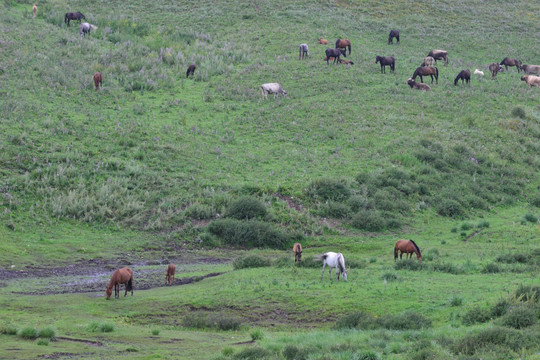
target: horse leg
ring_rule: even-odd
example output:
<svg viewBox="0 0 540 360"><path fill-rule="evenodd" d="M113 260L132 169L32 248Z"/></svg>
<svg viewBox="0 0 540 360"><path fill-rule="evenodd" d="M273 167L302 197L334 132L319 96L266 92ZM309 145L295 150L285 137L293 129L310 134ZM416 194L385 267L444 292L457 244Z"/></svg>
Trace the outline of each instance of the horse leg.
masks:
<svg viewBox="0 0 540 360"><path fill-rule="evenodd" d="M326 265L326 261L325 263L324 261L323 266L321 277L321 282L323 279L324 273Z"/></svg>
<svg viewBox="0 0 540 360"><path fill-rule="evenodd" d="M124 297L127 296L128 290L128 283L124 283L125 289L125 293Z"/></svg>
<svg viewBox="0 0 540 360"><path fill-rule="evenodd" d="M332 272L333 268L334 267L330 266L329 267L330 281L332 281Z"/></svg>

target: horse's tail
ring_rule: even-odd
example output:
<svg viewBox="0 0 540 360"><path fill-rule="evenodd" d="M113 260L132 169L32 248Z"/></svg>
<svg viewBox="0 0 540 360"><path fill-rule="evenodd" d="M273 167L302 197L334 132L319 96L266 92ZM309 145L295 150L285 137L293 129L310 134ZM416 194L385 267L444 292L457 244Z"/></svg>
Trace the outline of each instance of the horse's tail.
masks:
<svg viewBox="0 0 540 360"><path fill-rule="evenodd" d="M349 52L349 56L351 53L351 44L349 44L348 46Z"/></svg>
<svg viewBox="0 0 540 360"><path fill-rule="evenodd" d="M415 242L411 239L410 241L414 246L417 251L419 256L421 257L421 253L419 248Z"/></svg>
<svg viewBox="0 0 540 360"><path fill-rule="evenodd" d="M317 261L322 261L326 259L328 255L326 254L321 254L323 255L318 255L314 256L314 260Z"/></svg>
<svg viewBox="0 0 540 360"><path fill-rule="evenodd" d="M68 19L68 13L65 14L64 22L67 23Z"/></svg>
<svg viewBox="0 0 540 360"><path fill-rule="evenodd" d="M397 260L398 256L398 253L397 242L394 249L394 260Z"/></svg>
<svg viewBox="0 0 540 360"><path fill-rule="evenodd" d="M128 281L127 286L127 291L131 291L132 293L133 289L133 277L132 275Z"/></svg>
<svg viewBox="0 0 540 360"><path fill-rule="evenodd" d="M335 48L339 48L339 44L341 40L339 37L336 41Z"/></svg>
<svg viewBox="0 0 540 360"><path fill-rule="evenodd" d="M436 77L438 80L439 74L439 72L437 67L435 67L436 73Z"/></svg>
<svg viewBox="0 0 540 360"><path fill-rule="evenodd" d="M418 75L419 71L418 67L414 72L411 78L411 79L415 80Z"/></svg>

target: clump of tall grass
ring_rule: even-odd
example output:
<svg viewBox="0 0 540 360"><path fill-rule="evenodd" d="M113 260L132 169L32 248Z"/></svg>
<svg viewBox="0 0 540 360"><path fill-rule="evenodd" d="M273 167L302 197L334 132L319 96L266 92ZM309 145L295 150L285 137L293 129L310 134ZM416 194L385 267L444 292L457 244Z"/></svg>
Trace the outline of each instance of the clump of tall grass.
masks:
<svg viewBox="0 0 540 360"><path fill-rule="evenodd" d="M326 201L330 200L337 201L343 201L349 198L351 191L347 184L342 181L328 178L322 178L313 181L309 184L307 188L306 193L309 197L318 200Z"/></svg>
<svg viewBox="0 0 540 360"><path fill-rule="evenodd" d="M242 197L232 202L226 212L225 216L233 218L240 220L257 218L260 219L265 217L267 213L266 207L259 200L255 198L245 196L247 197Z"/></svg>
<svg viewBox="0 0 540 360"><path fill-rule="evenodd" d="M256 220L244 221L233 219L218 219L209 224L208 231L212 234L220 238L226 245L243 247L270 248L282 249L287 248L291 245L292 237L274 228L271 224Z"/></svg>
<svg viewBox="0 0 540 360"><path fill-rule="evenodd" d="M271 266L272 263L270 259L258 255L250 254L251 255L246 255L238 257L233 262L233 268L236 270L247 268L251 268L266 267Z"/></svg>
<svg viewBox="0 0 540 360"><path fill-rule="evenodd" d="M110 324L111 323L106 323L92 322L92 323L88 325L88 330L91 332L105 332L103 333L109 332L113 332L114 330L114 325Z"/></svg>
<svg viewBox="0 0 540 360"><path fill-rule="evenodd" d="M39 336L39 332L35 328L29 327L24 327L18 332L18 336L24 339L32 340L38 338Z"/></svg>
<svg viewBox="0 0 540 360"><path fill-rule="evenodd" d="M421 314L414 312L407 312L395 315L391 314L385 315L380 317L376 317L367 313L361 311L347 315L341 318L336 322L335 327L337 329L350 328L366 330L380 328L384 328L394 330L417 330L423 328L430 328L432 323L431 320Z"/></svg>
<svg viewBox="0 0 540 360"><path fill-rule="evenodd" d="M223 313L211 313L200 311L192 312L185 315L182 320L182 326L189 328L197 328L201 329L206 328L215 328L221 330L238 330L242 324L242 320L240 318Z"/></svg>

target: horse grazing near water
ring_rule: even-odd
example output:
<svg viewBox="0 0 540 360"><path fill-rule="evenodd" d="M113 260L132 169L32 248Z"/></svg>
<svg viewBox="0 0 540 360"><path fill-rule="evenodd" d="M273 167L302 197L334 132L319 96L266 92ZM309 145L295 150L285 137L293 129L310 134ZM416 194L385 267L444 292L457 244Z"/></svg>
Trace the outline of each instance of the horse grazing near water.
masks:
<svg viewBox="0 0 540 360"><path fill-rule="evenodd" d="M376 64L379 63L380 63L381 71L381 73L385 73L385 68L386 66L390 66L391 72L394 72L395 68L395 61L394 57L390 56L384 57L380 56L376 56Z"/></svg>
<svg viewBox="0 0 540 360"><path fill-rule="evenodd" d="M321 38L319 38L318 43L318 44L322 44L326 45L328 44L328 40Z"/></svg>
<svg viewBox="0 0 540 360"><path fill-rule="evenodd" d="M79 31L79 35L82 37L86 35L88 32L89 34L92 29L94 30L98 29L98 27L92 24L88 23L85 22L80 25Z"/></svg>
<svg viewBox="0 0 540 360"><path fill-rule="evenodd" d="M438 67L426 66L424 67L418 67L411 78L415 81L417 76L421 76L420 77L421 82L423 82L423 76L431 76L431 83L433 83L433 78L435 75L436 83L438 84Z"/></svg>
<svg viewBox="0 0 540 360"><path fill-rule="evenodd" d="M308 45L304 43L299 46L299 59L304 59L304 57L309 57L309 52Z"/></svg>
<svg viewBox="0 0 540 360"><path fill-rule="evenodd" d="M470 80L471 74L469 69L465 70L462 70L457 76L454 81L454 85L456 86L458 82L459 79L461 79L463 84L465 80L466 82L466 83L470 85Z"/></svg>
<svg viewBox="0 0 540 360"><path fill-rule="evenodd" d="M500 64L496 63L491 63L488 67L492 75L492 79L496 78L498 72L502 72L504 71L502 66Z"/></svg>
<svg viewBox="0 0 540 360"><path fill-rule="evenodd" d="M323 261L323 266L321 278L322 281L326 265L330 266L330 280L332 280L332 269L336 267L337 279L338 281L341 274L346 282L347 280L347 272L345 266L345 261L343 256L341 253L329 252L325 253L325 254L318 256L318 259Z"/></svg>
<svg viewBox="0 0 540 360"><path fill-rule="evenodd" d="M170 286L174 283L175 269L175 265L173 264L169 264L167 268L166 275L166 280L169 286Z"/></svg>
<svg viewBox="0 0 540 360"><path fill-rule="evenodd" d="M112 275L108 285L106 289L106 299L109 300L112 294L112 289L114 286L115 294L115 298L119 298L120 288L120 284L124 284L125 288L125 297L130 290L133 297L133 271L127 267L123 267L125 268L115 270Z"/></svg>
<svg viewBox="0 0 540 360"><path fill-rule="evenodd" d="M340 49L344 49L348 48L349 50L349 56L351 53L351 43L349 39L337 39L336 43L335 48Z"/></svg>
<svg viewBox="0 0 540 360"><path fill-rule="evenodd" d="M444 60L445 67L447 64L448 66L448 52L443 50L433 50L429 52L430 53L426 56L430 56L434 58L435 62L438 60Z"/></svg>
<svg viewBox="0 0 540 360"><path fill-rule="evenodd" d="M391 30L389 34L388 40L388 44L393 44L393 38L395 38L397 39L397 43L400 43L400 39L399 32L398 30Z"/></svg>
<svg viewBox="0 0 540 360"><path fill-rule="evenodd" d="M69 12L65 14L65 22L69 27L71 19L72 20L78 20L79 22L79 24L82 20L87 18L80 12Z"/></svg>
<svg viewBox="0 0 540 360"><path fill-rule="evenodd" d="M295 262L301 262L302 251L302 247L300 243L295 243L293 247L293 251L295 254Z"/></svg>
<svg viewBox="0 0 540 360"><path fill-rule="evenodd" d="M401 239L396 242L394 250L394 257L395 261L397 260L398 256L398 250L400 253L400 259L402 259L403 252L404 253L406 253L406 258L411 257L412 259L412 254L415 253L417 257L418 260L422 261L422 258L421 253L419 248L413 240L405 240Z"/></svg>
<svg viewBox="0 0 540 360"><path fill-rule="evenodd" d="M100 72L96 72L93 77L95 88L96 92L101 86L102 88L102 74Z"/></svg>
<svg viewBox="0 0 540 360"><path fill-rule="evenodd" d="M336 49L327 48L325 54L326 52L326 56L327 66L329 63L330 58L333 58L335 63L340 60L340 56L342 55L346 57L346 50L335 48Z"/></svg>
<svg viewBox="0 0 540 360"><path fill-rule="evenodd" d="M189 77L190 73L193 77L194 73L195 69L196 71L196 65L194 64L190 64L187 70L186 74L186 78Z"/></svg>
<svg viewBox="0 0 540 360"><path fill-rule="evenodd" d="M504 65L507 72L508 70L508 66L514 66L517 68L518 72L518 74L521 70L521 65L522 65L521 61L517 59L513 59L506 57L500 62L500 65Z"/></svg>

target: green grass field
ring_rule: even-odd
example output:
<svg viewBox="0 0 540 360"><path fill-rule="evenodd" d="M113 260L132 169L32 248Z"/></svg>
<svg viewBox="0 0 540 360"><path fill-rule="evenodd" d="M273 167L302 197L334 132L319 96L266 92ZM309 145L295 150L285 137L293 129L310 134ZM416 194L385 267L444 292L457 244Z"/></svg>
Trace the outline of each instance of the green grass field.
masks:
<svg viewBox="0 0 540 360"><path fill-rule="evenodd" d="M540 5L532 1L304 1L132 1L128 3L50 0L38 3L37 18L32 18L30 1L8 0L0 5L0 359L52 358L321 359L539 359L540 312L538 271L540 262L540 89L527 87L514 67L491 79L487 65L511 56L527 64L539 64ZM449 51L449 66L437 63L440 76L429 92L412 91L406 82L432 48ZM104 301L104 290L113 269L129 265L135 272L135 296ZM331 282L313 257L328 251L345 254L349 282ZM326 64L320 39L350 38L352 66ZM398 238L414 239L422 251L423 261L393 261L393 246ZM99 28L81 39L76 21L67 27L62 20L66 11L80 11ZM260 85L279 81L289 96L261 100ZM452 83L461 69L481 69L487 76L473 76L470 86ZM396 57L396 72L381 74L376 55ZM176 286L165 287L165 267L170 261L177 265ZM304 245L303 265L295 266L290 248L298 240ZM400 29L401 44L387 45L389 29ZM103 90L94 91L92 77L97 70L103 74ZM298 45L308 43L311 57L298 61ZM237 269L236 258L265 266ZM194 77L186 79L185 72L190 63L198 65Z"/></svg>

